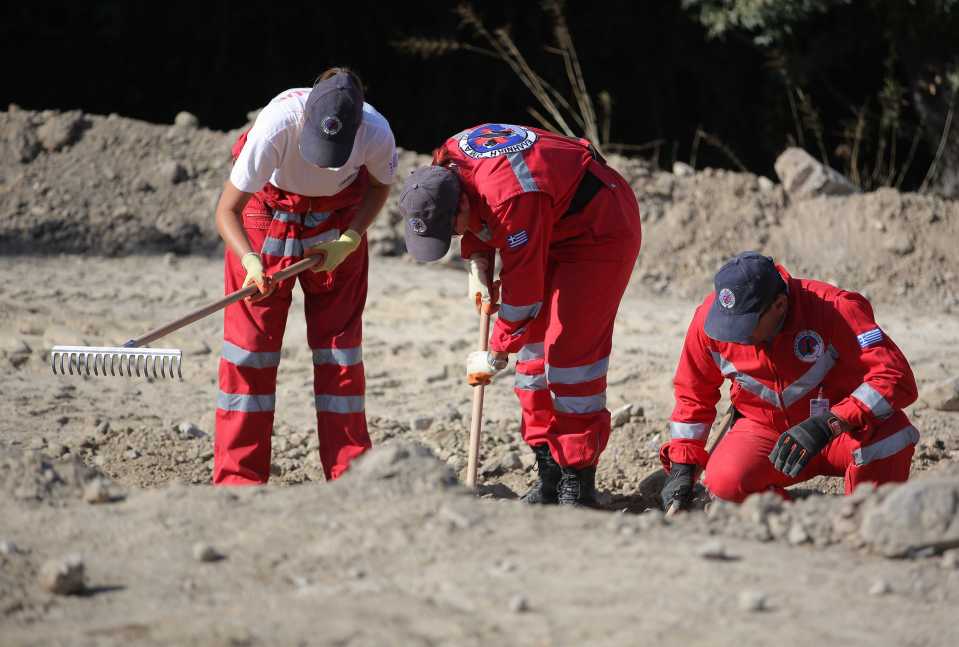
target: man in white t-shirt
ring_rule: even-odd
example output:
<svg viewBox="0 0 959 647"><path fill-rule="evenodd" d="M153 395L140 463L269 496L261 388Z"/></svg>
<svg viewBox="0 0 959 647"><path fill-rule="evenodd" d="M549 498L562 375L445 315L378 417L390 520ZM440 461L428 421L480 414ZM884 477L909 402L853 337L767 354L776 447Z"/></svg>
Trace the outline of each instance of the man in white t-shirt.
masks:
<svg viewBox="0 0 959 647"><path fill-rule="evenodd" d="M265 483L269 478L277 370L293 285L298 280L304 292L308 339L314 366L314 393L321 462L327 479L335 479L346 470L351 460L371 447L365 419L361 319L367 292L368 253L364 233L385 204L396 166L395 140L387 120L365 101L362 86L355 74L344 68L332 68L311 88L290 89L277 96L260 112L252 128L241 136L233 148L234 165L216 209L216 226L225 243L225 288L227 293L255 283L260 294L227 307L224 318L224 340L219 372L213 483L229 485ZM316 253L325 257L312 271L278 283L272 279L274 272Z"/></svg>

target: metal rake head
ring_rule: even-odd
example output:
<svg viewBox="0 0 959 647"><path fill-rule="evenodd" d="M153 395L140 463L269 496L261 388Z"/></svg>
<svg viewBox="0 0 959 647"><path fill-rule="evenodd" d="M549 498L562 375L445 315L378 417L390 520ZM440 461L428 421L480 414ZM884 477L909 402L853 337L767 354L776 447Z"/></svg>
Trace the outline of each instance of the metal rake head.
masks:
<svg viewBox="0 0 959 647"><path fill-rule="evenodd" d="M51 349L51 365L54 374L67 375L83 375L137 377L181 379L182 352L178 349L115 347L55 346Z"/></svg>

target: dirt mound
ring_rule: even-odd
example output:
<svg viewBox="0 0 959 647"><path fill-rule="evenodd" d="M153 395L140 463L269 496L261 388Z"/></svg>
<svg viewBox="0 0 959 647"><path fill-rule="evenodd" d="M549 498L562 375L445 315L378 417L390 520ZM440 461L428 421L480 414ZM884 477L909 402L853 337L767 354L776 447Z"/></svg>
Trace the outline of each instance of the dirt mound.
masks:
<svg viewBox="0 0 959 647"><path fill-rule="evenodd" d="M959 306L959 259L953 251L959 236L959 202L885 189L870 194L791 200L781 186L753 175L708 169L686 176L652 170L644 161L614 156L609 162L622 172L638 195L644 223L644 242L636 273L638 282L656 292L696 298L710 289L712 276L724 259L746 249L759 249L776 257L796 275L825 279L884 302L904 297L947 309ZM74 112L29 112L11 106L0 118L0 251L11 253L91 252L108 256L147 252L210 252L221 245L213 224L213 208L230 167L229 150L240 130L225 133L196 128L191 120L181 119L178 125L154 125L113 115L105 117ZM396 207L401 181L396 183L385 210L368 234L373 254L390 256L404 254L401 218ZM430 160L427 156L401 150L397 177Z"/></svg>

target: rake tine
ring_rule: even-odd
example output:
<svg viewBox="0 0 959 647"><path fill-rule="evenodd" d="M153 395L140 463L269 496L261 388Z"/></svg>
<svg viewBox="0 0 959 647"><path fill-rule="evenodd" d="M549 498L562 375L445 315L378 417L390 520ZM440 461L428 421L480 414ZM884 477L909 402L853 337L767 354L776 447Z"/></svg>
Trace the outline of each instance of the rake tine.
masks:
<svg viewBox="0 0 959 647"><path fill-rule="evenodd" d="M74 353L68 353L67 365L68 369L70 375L73 375L73 369L75 358Z"/></svg>
<svg viewBox="0 0 959 647"><path fill-rule="evenodd" d="M62 352L61 352L59 357L60 361L60 375L67 375L66 368L66 358L67 354Z"/></svg>
<svg viewBox="0 0 959 647"><path fill-rule="evenodd" d="M57 369L56 362L58 354L59 353L53 352L51 352L51 368L53 373L57 375Z"/></svg>

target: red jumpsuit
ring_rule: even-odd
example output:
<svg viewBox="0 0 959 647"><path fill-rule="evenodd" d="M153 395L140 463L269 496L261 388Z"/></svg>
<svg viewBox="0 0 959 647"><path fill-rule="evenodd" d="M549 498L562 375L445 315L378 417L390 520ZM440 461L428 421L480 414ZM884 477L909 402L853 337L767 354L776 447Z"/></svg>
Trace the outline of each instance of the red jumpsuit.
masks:
<svg viewBox="0 0 959 647"><path fill-rule="evenodd" d="M703 324L715 296L711 294L696 311L686 337L674 380L676 404L670 420L671 439L660 452L667 471L671 462L695 464L706 468L705 485L719 499L741 502L750 494L769 489L782 493L783 488L819 475L844 476L847 495L861 482L883 483L905 481L909 475L911 459L919 435L902 410L917 399L917 387L910 367L898 346L876 325L870 303L862 296L818 281L792 278L782 267L778 268L788 287L788 312L781 330L768 345L754 346L714 341L705 334ZM810 416L810 400L819 397L820 388L833 413L855 429L835 437L795 479L775 470L768 457L780 434ZM741 416L709 456L705 447L724 377L732 380L730 399Z"/></svg>
<svg viewBox="0 0 959 647"><path fill-rule="evenodd" d="M522 406L522 438L532 446L547 444L558 465L574 468L595 466L610 434L610 415L606 407L606 378L615 316L639 252L641 237L640 211L631 187L616 171L594 158L588 143L537 129L501 124L484 124L449 138L437 153L438 160L455 164L474 219L478 214L484 232L478 237L468 233L462 240L462 256L499 249L501 257L501 307L491 335L491 350L517 354L515 391ZM592 181L596 191L582 209L568 213L582 181Z"/></svg>
<svg viewBox="0 0 959 647"><path fill-rule="evenodd" d="M215 484L264 484L270 476L271 440L275 406L276 382L282 341L294 283L298 280L304 293L308 341L314 364L314 393L321 461L327 479L334 479L344 472L351 460L371 447L365 416L361 318L367 294L368 253L365 235L358 248L332 272L306 272L281 282L270 296L253 304L243 300L227 307L224 318L224 344L219 370L213 480ZM349 225L370 181L364 167L357 178L338 194L326 197L310 197L287 192L267 183L243 208L243 226L252 248L260 252L266 274L272 274L302 259L304 248L337 238ZM225 289L228 294L241 288L247 272L228 247L225 256ZM233 149L234 160L245 142L243 135Z"/></svg>

